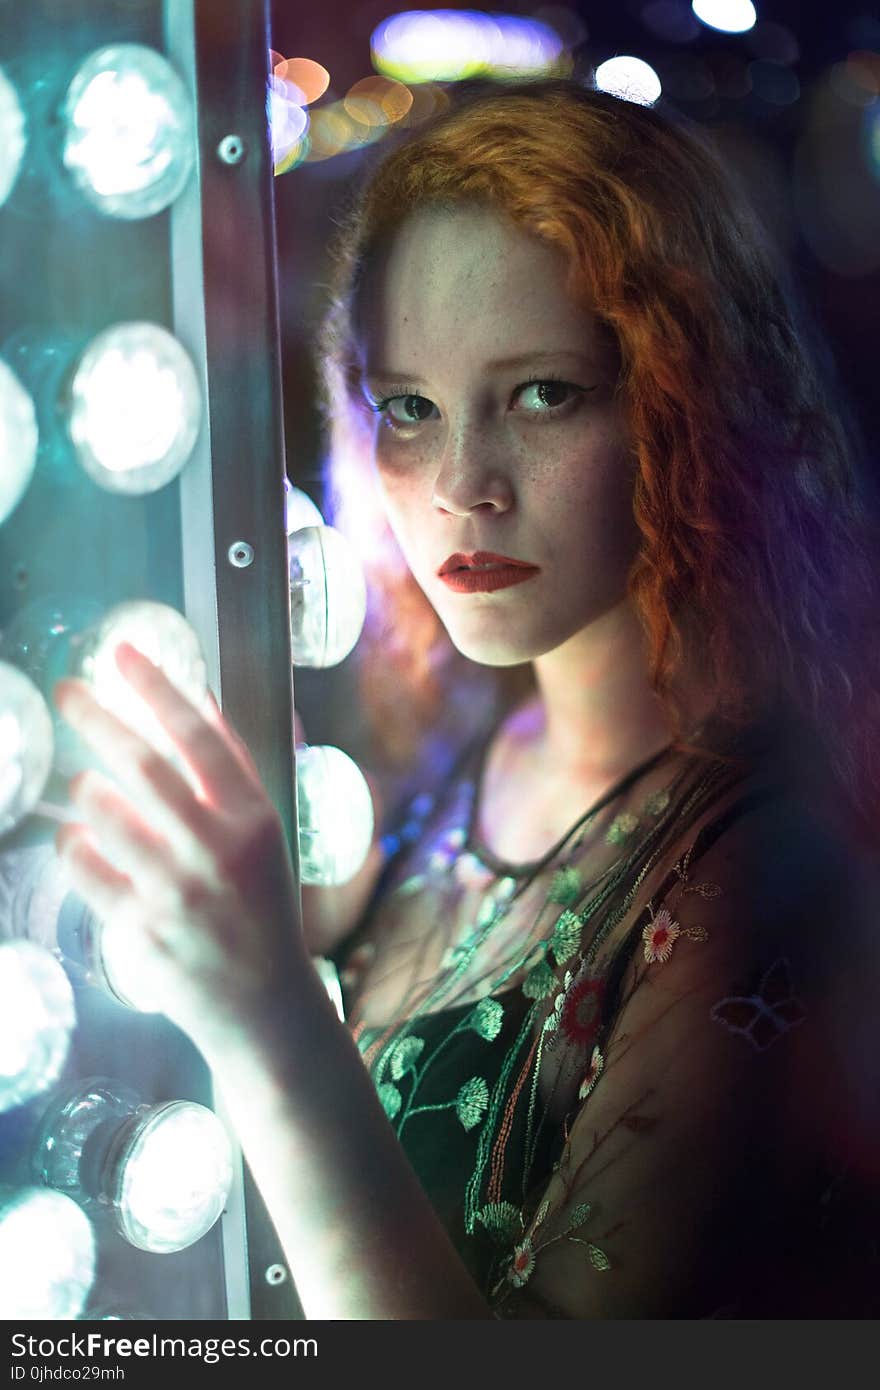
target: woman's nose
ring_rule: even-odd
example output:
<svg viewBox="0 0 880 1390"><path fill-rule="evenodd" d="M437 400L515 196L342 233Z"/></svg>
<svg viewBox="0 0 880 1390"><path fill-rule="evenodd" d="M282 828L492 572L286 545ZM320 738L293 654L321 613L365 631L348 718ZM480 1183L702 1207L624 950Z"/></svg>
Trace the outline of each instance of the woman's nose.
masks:
<svg viewBox="0 0 880 1390"><path fill-rule="evenodd" d="M509 510L514 501L513 489L507 471L492 458L489 443L478 431L462 433L448 438L435 479L431 501L435 509L455 515L466 515L482 505L498 512Z"/></svg>

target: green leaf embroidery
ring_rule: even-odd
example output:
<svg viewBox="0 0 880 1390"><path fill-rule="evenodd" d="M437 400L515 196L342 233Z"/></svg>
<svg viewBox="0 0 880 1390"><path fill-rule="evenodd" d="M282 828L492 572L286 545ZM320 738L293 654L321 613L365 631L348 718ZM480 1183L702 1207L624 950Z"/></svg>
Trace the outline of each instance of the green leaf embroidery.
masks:
<svg viewBox="0 0 880 1390"><path fill-rule="evenodd" d="M401 1107L401 1094L397 1087L389 1083L383 1083L377 1087L377 1092L386 1114L391 1120L395 1117Z"/></svg>
<svg viewBox="0 0 880 1390"><path fill-rule="evenodd" d="M590 1260L595 1269L602 1271L610 1269L610 1261L605 1253L596 1246L590 1243L587 1247Z"/></svg>
<svg viewBox="0 0 880 1390"><path fill-rule="evenodd" d="M639 823L637 816L629 812L622 812L613 821L605 837L607 843L616 844L623 842L635 831Z"/></svg>
<svg viewBox="0 0 880 1390"><path fill-rule="evenodd" d="M528 973L522 985L522 992L528 999L543 999L557 988L557 982L552 970L546 961L542 961Z"/></svg>
<svg viewBox="0 0 880 1390"><path fill-rule="evenodd" d="M473 1077L461 1087L456 1098L455 1106L458 1117L464 1129L468 1131L479 1124L488 1105L489 1095L486 1081L481 1077Z"/></svg>
<svg viewBox="0 0 880 1390"><path fill-rule="evenodd" d="M424 1040L416 1037L407 1037L397 1044L391 1055L390 1062L390 1069L392 1078L399 1081L414 1064L424 1047Z"/></svg>
<svg viewBox="0 0 880 1390"><path fill-rule="evenodd" d="M485 998L478 1003L468 1022L468 1026L485 1040L492 1041L496 1038L502 1026L504 1009L502 1005L495 999Z"/></svg>
<svg viewBox="0 0 880 1390"><path fill-rule="evenodd" d="M562 913L557 921L550 947L557 962L561 964L567 960L577 951L581 938L582 927L579 917L567 909Z"/></svg>
<svg viewBox="0 0 880 1390"><path fill-rule="evenodd" d="M476 1219L484 1225L494 1243L507 1247L521 1236L523 1224L521 1214L516 1206L509 1202L500 1202L486 1205L476 1213Z"/></svg>
<svg viewBox="0 0 880 1390"><path fill-rule="evenodd" d="M557 870L551 883L549 895L549 901L567 906L577 899L581 890L581 877L577 870L571 867L567 867Z"/></svg>
<svg viewBox="0 0 880 1390"><path fill-rule="evenodd" d="M564 1235L577 1229L586 1223L591 1213L591 1203L584 1203L577 1206L570 1214L565 1228Z"/></svg>

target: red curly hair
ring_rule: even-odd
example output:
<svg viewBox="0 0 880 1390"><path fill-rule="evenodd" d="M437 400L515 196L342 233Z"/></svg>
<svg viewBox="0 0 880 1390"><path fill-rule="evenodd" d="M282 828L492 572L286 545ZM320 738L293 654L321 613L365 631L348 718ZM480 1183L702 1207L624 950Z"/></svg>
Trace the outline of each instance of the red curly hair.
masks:
<svg viewBox="0 0 880 1390"><path fill-rule="evenodd" d="M561 79L463 91L451 109L390 153L371 175L336 247L332 302L321 333L324 397L331 438L331 478L340 524L356 509L374 539L383 524L366 512L364 450L369 447L360 391L356 323L359 287L378 246L416 209L479 201L564 253L571 295L604 322L619 347L620 379L638 462L633 508L643 541L629 578L629 593L645 627L653 686L666 703L684 747L676 678L687 663L698 663L718 716L735 726L782 708L822 736L834 774L863 822L876 826L880 802L880 656L870 514L858 496L850 442L827 394L762 231L702 134L657 111ZM379 613L362 646L365 689L387 751L405 760L444 692L454 688L463 671L427 602L385 544L365 556ZM414 722L408 729L402 717L401 679L407 680ZM371 643L383 623L381 669L370 659ZM394 719L380 711L393 700Z"/></svg>

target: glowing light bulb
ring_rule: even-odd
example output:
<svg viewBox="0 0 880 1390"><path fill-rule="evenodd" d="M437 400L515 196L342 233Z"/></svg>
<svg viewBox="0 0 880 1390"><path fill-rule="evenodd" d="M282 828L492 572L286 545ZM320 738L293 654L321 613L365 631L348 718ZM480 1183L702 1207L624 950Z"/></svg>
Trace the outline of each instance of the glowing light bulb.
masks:
<svg viewBox="0 0 880 1390"><path fill-rule="evenodd" d="M58 961L44 948L24 939L0 943L0 1112L17 1107L43 1092L57 1080L67 1059L71 1036L76 1022L73 994L68 978Z"/></svg>
<svg viewBox="0 0 880 1390"><path fill-rule="evenodd" d="M35 1187L26 1187L16 1191L0 1190L0 1318L12 1320L66 1320L78 1318L82 1313L94 1279L95 1263L95 1241L90 1221L78 1205L63 1194Z"/></svg>
<svg viewBox="0 0 880 1390"><path fill-rule="evenodd" d="M155 959L139 934L131 931L128 924L120 919L111 917L94 923L91 941L90 960L98 980L120 1002L137 1011L148 1013L161 1012L160 987Z"/></svg>
<svg viewBox="0 0 880 1390"><path fill-rule="evenodd" d="M323 669L338 664L352 650L361 632L366 612L366 586L362 569L347 540L331 526L310 526L290 534L288 541L291 617L292 656L294 664Z"/></svg>
<svg viewBox="0 0 880 1390"><path fill-rule="evenodd" d="M233 1152L227 1133L216 1115L204 1106L183 1100L143 1106L131 1089L115 1081L94 1077L59 1095L45 1113L32 1153L32 1167L44 1184L66 1193L89 1210L111 1211L118 1230L133 1246L158 1253L184 1249L202 1237L214 1224L224 1209L233 1179Z"/></svg>
<svg viewBox="0 0 880 1390"><path fill-rule="evenodd" d="M0 359L0 523L6 520L27 490L34 472L38 446L38 431L33 401L12 370Z"/></svg>
<svg viewBox="0 0 880 1390"><path fill-rule="evenodd" d="M14 187L22 162L26 146L24 114L15 89L0 68L0 207L4 204Z"/></svg>
<svg viewBox="0 0 880 1390"><path fill-rule="evenodd" d="M150 216L169 206L185 186L194 160L195 134L191 101L181 80L166 59L153 49L135 44L116 44L97 50L84 61L71 82L63 106L66 130L61 158L86 197L100 212L126 220Z"/></svg>
<svg viewBox="0 0 880 1390"><path fill-rule="evenodd" d="M176 756L174 746L147 704L140 698L118 670L115 659L115 649L123 640L134 646L164 672L169 681L194 705L201 706L207 691L207 673L198 638L189 623L175 608L148 600L126 601L110 609L82 640L77 653L78 668L74 672L90 683L98 700L154 747L170 757Z"/></svg>
<svg viewBox="0 0 880 1390"><path fill-rule="evenodd" d="M48 706L35 684L21 670L0 660L0 835L5 834L19 824L31 811L41 797L52 768L54 751L53 722Z"/></svg>
<svg viewBox="0 0 880 1390"><path fill-rule="evenodd" d="M327 886L341 884L351 879L363 863L372 843L374 817L371 793L362 773L354 761L340 749L330 746L305 746L296 751L296 779L299 831L300 871L303 883Z"/></svg>
<svg viewBox="0 0 880 1390"><path fill-rule="evenodd" d="M307 527L324 525L324 519L319 509L312 499L302 490L296 487L285 476L284 480L285 500L286 530L288 537L293 532Z"/></svg>
<svg viewBox="0 0 880 1390"><path fill-rule="evenodd" d="M139 495L156 491L178 475L190 457L199 432L202 412L201 392L194 365L179 340L159 325L146 322L128 322L115 325L95 336L80 359L71 382L68 428L79 463L97 484L108 491Z"/></svg>
<svg viewBox="0 0 880 1390"><path fill-rule="evenodd" d="M136 1127L115 1165L111 1199L117 1204L119 1228L133 1246L156 1252L183 1250L203 1236L223 1213L233 1180L233 1154L227 1134L217 1116L206 1107L188 1102L175 1102L150 1108Z"/></svg>
<svg viewBox="0 0 880 1390"><path fill-rule="evenodd" d="M595 82L597 89L639 104L651 105L660 97L662 88L659 77L651 66L638 58L620 55L605 61L596 69Z"/></svg>
<svg viewBox="0 0 880 1390"><path fill-rule="evenodd" d="M750 0L692 0L692 10L696 17L707 26L727 33L739 33L748 31L755 25L757 18L755 6Z"/></svg>

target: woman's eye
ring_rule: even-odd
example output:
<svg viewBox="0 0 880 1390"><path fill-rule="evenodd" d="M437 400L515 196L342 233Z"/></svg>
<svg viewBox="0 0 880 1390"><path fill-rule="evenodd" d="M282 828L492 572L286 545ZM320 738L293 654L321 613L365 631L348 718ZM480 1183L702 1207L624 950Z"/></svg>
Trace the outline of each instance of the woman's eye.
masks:
<svg viewBox="0 0 880 1390"><path fill-rule="evenodd" d="M571 383L559 380L550 379L532 381L518 388L515 394L517 408L533 411L537 413L547 413L557 410L571 401L574 396L582 394L584 389Z"/></svg>
<svg viewBox="0 0 880 1390"><path fill-rule="evenodd" d="M381 413L391 420L394 424L403 426L421 423L430 418L436 408L431 400L416 394L407 394L389 398L381 403Z"/></svg>

